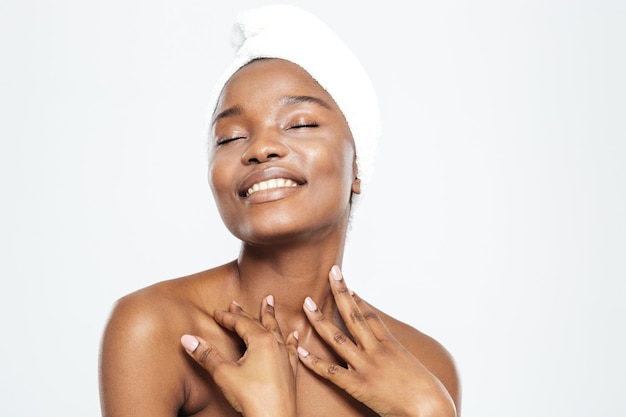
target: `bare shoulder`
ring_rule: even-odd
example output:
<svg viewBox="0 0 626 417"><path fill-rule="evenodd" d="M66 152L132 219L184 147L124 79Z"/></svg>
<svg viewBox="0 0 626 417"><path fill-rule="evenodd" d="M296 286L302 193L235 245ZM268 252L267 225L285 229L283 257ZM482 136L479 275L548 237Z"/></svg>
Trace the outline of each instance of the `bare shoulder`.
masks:
<svg viewBox="0 0 626 417"><path fill-rule="evenodd" d="M172 328L178 329L181 323L187 320L191 312L205 310L211 304L209 287L212 281L220 280L214 269L193 275L160 282L133 292L121 298L114 303L106 328L104 338L112 336L122 336L126 338L136 338L138 342L151 338L163 336ZM115 334L121 330L122 334Z"/></svg>
<svg viewBox="0 0 626 417"><path fill-rule="evenodd" d="M438 341L432 337L401 321L390 316L379 310L376 310L383 321L390 331L401 344L408 350L433 374L439 379L446 388L452 397L457 407L460 412L461 394L461 385L457 366L453 357L449 351Z"/></svg>
<svg viewBox="0 0 626 417"><path fill-rule="evenodd" d="M227 289L228 278L232 273L234 262L184 277L159 282L126 295L115 302L110 316L104 338L108 336L107 332L121 330L132 337L152 337L161 335L173 327L178 330L181 323L187 322L191 318L212 313L213 309L219 307Z"/></svg>
<svg viewBox="0 0 626 417"><path fill-rule="evenodd" d="M217 327L211 314L218 299L211 290L213 286L218 287L226 272L218 268L186 277L160 282L127 295L115 302L103 334L100 355L100 388L103 416L133 415L138 416L176 416L189 401L191 393L186 387L194 369L180 346L180 337L185 332L197 332Z"/></svg>

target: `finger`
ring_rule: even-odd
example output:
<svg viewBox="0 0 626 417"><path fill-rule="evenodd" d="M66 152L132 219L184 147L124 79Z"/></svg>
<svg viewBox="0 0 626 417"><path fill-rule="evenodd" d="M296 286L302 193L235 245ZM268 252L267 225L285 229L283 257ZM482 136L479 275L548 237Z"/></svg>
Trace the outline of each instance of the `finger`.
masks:
<svg viewBox="0 0 626 417"><path fill-rule="evenodd" d="M299 336L298 331L293 331L295 332L290 333L285 341L285 346L287 347L291 369L292 367L294 378L296 375L299 362L297 350L298 342L298 338Z"/></svg>
<svg viewBox="0 0 626 417"><path fill-rule="evenodd" d="M344 390L348 390L348 388L358 382L353 372L336 364L309 353L304 347L300 346L297 349L299 359L305 366L316 374L325 379L328 380Z"/></svg>
<svg viewBox="0 0 626 417"><path fill-rule="evenodd" d="M261 311L261 322L266 329L273 333L277 340L283 343L284 338L275 316L274 298L272 295L268 295L262 302Z"/></svg>
<svg viewBox="0 0 626 417"><path fill-rule="evenodd" d="M181 338L181 343L186 351L192 358L212 375L214 375L218 367L231 362L223 357L219 350L213 345L207 342L203 339L199 337L185 334Z"/></svg>
<svg viewBox="0 0 626 417"><path fill-rule="evenodd" d="M244 342L248 347L251 336L266 332L265 328L260 321L254 318L238 307L234 307L236 312L229 311L217 310L214 313L214 318L217 323L227 329L235 332Z"/></svg>
<svg viewBox="0 0 626 417"><path fill-rule="evenodd" d="M218 324L234 332L234 325L237 316L245 317L251 320L255 320L255 318L244 310L236 301L232 301L229 305L228 310L215 309L214 314L214 318Z"/></svg>
<svg viewBox="0 0 626 417"><path fill-rule="evenodd" d="M352 296L352 292L348 288L340 268L336 264L330 269L329 278L330 286L337 306L342 317L349 331L354 338L357 344L366 348L370 346L376 342L376 338L372 332L364 315L355 301Z"/></svg>
<svg viewBox="0 0 626 417"><path fill-rule="evenodd" d="M254 319L254 316L249 313L245 310L243 308L238 302L234 301L232 301L229 306L229 307L228 311L234 314L238 314L251 319Z"/></svg>
<svg viewBox="0 0 626 417"><path fill-rule="evenodd" d="M325 342L343 359L354 366L358 361L359 355L359 349L349 337L329 320L326 319L315 303L310 297L306 297L303 308L308 319L311 325Z"/></svg>
<svg viewBox="0 0 626 417"><path fill-rule="evenodd" d="M382 341L388 340L394 338L393 336L384 323L381 318L377 313L371 306L355 293L352 294L353 298L362 313L370 328L377 340Z"/></svg>

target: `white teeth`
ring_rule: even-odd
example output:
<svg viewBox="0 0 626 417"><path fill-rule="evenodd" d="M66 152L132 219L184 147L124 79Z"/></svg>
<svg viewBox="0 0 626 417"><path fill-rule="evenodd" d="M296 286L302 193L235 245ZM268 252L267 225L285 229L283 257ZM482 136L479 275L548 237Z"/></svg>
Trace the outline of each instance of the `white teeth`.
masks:
<svg viewBox="0 0 626 417"><path fill-rule="evenodd" d="M247 190L247 196L251 196L250 195L257 191L271 189L287 187L296 187L297 183L289 179L283 178L275 178L277 179L272 179L265 181L260 182L255 184Z"/></svg>

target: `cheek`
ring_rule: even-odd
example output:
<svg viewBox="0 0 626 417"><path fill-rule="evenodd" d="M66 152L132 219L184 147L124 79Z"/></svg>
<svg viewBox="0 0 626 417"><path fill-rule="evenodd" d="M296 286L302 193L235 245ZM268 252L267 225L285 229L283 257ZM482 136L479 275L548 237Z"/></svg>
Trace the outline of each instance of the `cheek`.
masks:
<svg viewBox="0 0 626 417"><path fill-rule="evenodd" d="M222 220L229 230L231 230L231 225L235 223L235 212L232 199L232 188L231 176L228 169L228 165L217 159L210 159L208 169L208 180L215 204L219 214Z"/></svg>
<svg viewBox="0 0 626 417"><path fill-rule="evenodd" d="M216 177L215 172L216 174L216 169L215 164L213 159L209 159L208 169L207 176L208 182L212 192L215 196L216 192L216 189L215 185Z"/></svg>
<svg viewBox="0 0 626 417"><path fill-rule="evenodd" d="M354 153L353 148L350 143L346 143L344 146L328 147L323 150L319 149L311 152L316 152L316 159L319 165L317 171L324 173L324 187L340 195L345 195L347 199L351 193L353 179L355 175L354 168ZM336 140L341 142L341 139Z"/></svg>
<svg viewBox="0 0 626 417"><path fill-rule="evenodd" d="M354 169L355 163L355 157L354 148L352 144L348 140L344 140L342 146L339 151L336 152L335 156L337 160L336 163L338 167L337 169L341 171L342 178L345 178L350 184L356 173Z"/></svg>
<svg viewBox="0 0 626 417"><path fill-rule="evenodd" d="M208 182L215 200L220 204L220 196L223 196L227 194L227 189L230 183L229 179L230 177L226 164L218 158L209 158L208 173Z"/></svg>

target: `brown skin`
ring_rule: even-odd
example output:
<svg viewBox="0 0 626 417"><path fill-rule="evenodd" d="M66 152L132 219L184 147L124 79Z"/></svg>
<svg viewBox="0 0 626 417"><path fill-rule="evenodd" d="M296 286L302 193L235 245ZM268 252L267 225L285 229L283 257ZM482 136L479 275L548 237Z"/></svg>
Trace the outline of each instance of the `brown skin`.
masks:
<svg viewBox="0 0 626 417"><path fill-rule="evenodd" d="M284 60L257 60L238 71L226 85L216 110L212 137L216 142L210 155L210 184L220 213L228 229L243 242L237 261L184 278L158 283L122 298L115 306L104 334L100 364L101 403L104 417L131 416L170 417L182 415L211 416L244 416L413 416L458 415L460 410L460 387L453 359L437 341L381 312L349 293L339 271L329 275L332 265L341 265L350 210L350 196L361 191L356 171L353 141L344 117L332 98L301 68ZM252 183L276 177L292 179L298 186L278 188L244 195ZM180 342L182 334L195 335L200 345L186 352ZM313 312L302 305L308 296L319 306Z"/></svg>

